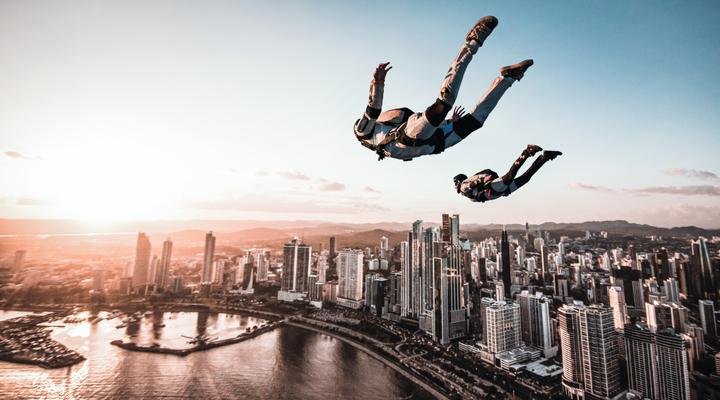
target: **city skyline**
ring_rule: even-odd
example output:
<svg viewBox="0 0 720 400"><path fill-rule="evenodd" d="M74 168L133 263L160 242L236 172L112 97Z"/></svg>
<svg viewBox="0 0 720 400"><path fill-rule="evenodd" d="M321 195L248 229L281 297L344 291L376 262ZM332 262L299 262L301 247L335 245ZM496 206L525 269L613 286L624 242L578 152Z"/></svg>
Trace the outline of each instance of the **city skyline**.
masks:
<svg viewBox="0 0 720 400"><path fill-rule="evenodd" d="M83 8L80 2L10 2L0 4L0 52L4 66L0 81L5 96L0 101L0 169L0 218L68 218L96 222L136 219L218 219L315 220L370 222L429 219L441 212L461 213L468 222L625 220L662 226L720 227L718 161L712 149L719 148L719 83L705 72L720 69L720 29L714 22L720 8L713 2L644 4L617 2L595 5L556 3L541 6L530 2L438 5L429 2L410 9L399 4L277 3L270 5L217 2L202 8L190 2L159 3L145 8L138 2L109 3ZM373 67L379 62L391 61L395 68L388 74L385 104L421 109L433 100L449 61L471 23L484 14L496 14L501 22L468 70L458 103L472 106L501 66L532 56L537 64L512 88L483 128L445 154L404 163L387 160L379 162L352 138L352 123L362 114ZM472 204L453 192L451 176L492 167L500 173L528 142L566 152L519 192L494 204ZM427 44L403 50L394 45L395 36ZM379 25L372 29L354 21L376 19ZM280 4L293 19L274 12Z"/></svg>

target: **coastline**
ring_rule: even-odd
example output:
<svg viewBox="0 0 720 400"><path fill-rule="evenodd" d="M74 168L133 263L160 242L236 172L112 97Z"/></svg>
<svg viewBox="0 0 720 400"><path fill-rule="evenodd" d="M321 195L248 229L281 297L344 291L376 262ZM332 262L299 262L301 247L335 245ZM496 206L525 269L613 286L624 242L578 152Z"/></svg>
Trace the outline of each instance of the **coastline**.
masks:
<svg viewBox="0 0 720 400"><path fill-rule="evenodd" d="M399 373L412 382L438 399L449 400L447 396L420 378L409 372L381 355L369 347L336 333L321 329L317 327L289 320L284 324L291 326L329 336L339 340L360 350Z"/></svg>

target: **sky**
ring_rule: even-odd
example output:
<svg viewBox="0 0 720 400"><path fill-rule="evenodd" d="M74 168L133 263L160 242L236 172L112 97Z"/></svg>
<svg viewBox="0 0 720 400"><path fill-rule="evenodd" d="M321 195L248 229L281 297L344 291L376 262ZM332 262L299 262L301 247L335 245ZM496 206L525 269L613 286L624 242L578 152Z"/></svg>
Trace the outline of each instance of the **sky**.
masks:
<svg viewBox="0 0 720 400"><path fill-rule="evenodd" d="M67 218L94 221L141 219L248 219L359 222L438 220L441 213L459 213L467 223L570 222L615 219L665 226L720 227L720 24L720 3L714 1L503 2L499 1L416 2L266 1L61 1L7 0L0 2L0 218ZM378 62L392 62L386 83L384 107L422 110L436 99L443 76L473 23L483 15L497 15L499 24L466 71L457 105L473 106L502 67L532 57L536 64L505 95L484 126L447 152L406 162L378 158L354 139L352 125L365 109L372 72ZM455 193L451 177L490 168L503 173L529 142L565 153L547 165L527 185L509 197L486 203L473 203Z"/></svg>

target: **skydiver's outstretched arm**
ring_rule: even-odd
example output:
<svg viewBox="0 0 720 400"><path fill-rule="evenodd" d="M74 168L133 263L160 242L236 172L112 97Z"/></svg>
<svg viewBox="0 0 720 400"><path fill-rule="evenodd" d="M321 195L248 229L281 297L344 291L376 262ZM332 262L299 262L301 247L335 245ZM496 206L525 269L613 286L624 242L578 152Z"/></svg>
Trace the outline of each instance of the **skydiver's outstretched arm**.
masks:
<svg viewBox="0 0 720 400"><path fill-rule="evenodd" d="M365 137L372 133L375 123L381 112L382 106L384 87L384 83L387 72L392 68L388 62L379 64L374 73L372 83L371 81L370 93L366 110L361 119L357 121L354 127L355 133L358 136Z"/></svg>

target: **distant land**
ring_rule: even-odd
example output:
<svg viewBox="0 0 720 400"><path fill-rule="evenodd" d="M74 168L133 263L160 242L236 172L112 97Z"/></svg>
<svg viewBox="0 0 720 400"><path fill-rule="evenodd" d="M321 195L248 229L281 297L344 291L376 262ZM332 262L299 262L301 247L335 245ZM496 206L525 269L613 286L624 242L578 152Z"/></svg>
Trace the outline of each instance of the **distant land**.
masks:
<svg viewBox="0 0 720 400"><path fill-rule="evenodd" d="M170 235L175 240L196 240L198 235L209 230L217 232L219 239L231 242L286 240L295 236L307 238L331 235L372 236L381 235L402 237L411 227L412 222L344 223L333 223L321 221L271 221L249 220L171 220L137 221L107 224L94 224L72 220L10 219L0 219L0 235L52 235L97 233L126 234L142 231L154 235ZM720 229L705 229L693 226L666 228L618 220L614 221L589 221L577 223L563 223L547 222L540 224L530 224L530 230L557 231L564 232L605 231L611 234L626 235L681 237L714 236L720 235ZM503 224L484 224L464 223L461 216L461 231L468 233L501 231ZM525 229L524 224L505 224L508 231L521 231ZM438 226L439 221L426 221L424 226Z"/></svg>

